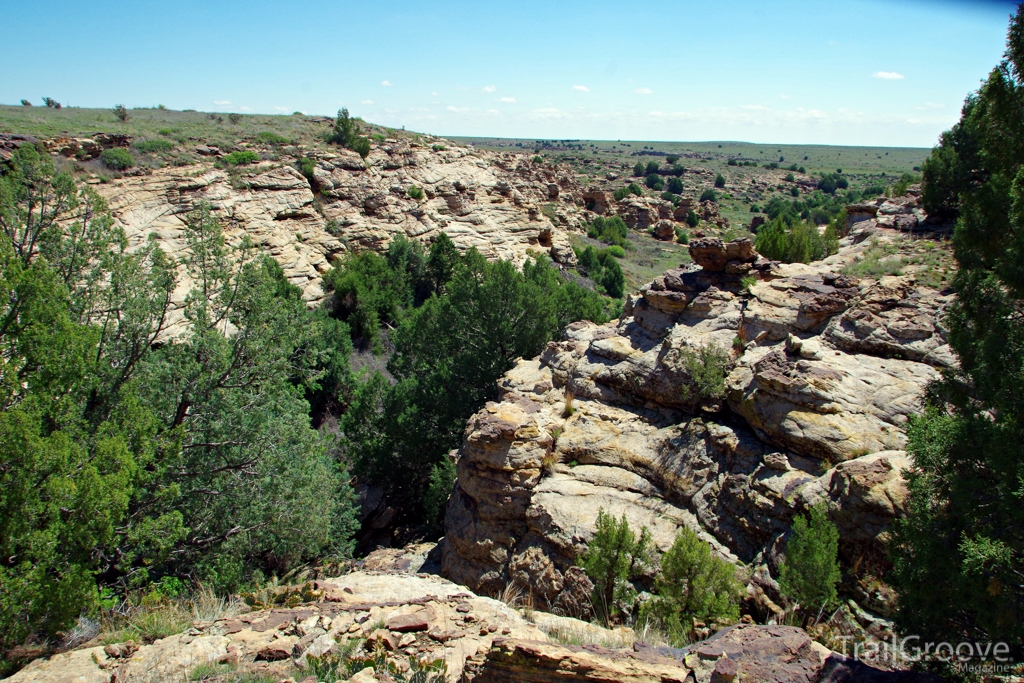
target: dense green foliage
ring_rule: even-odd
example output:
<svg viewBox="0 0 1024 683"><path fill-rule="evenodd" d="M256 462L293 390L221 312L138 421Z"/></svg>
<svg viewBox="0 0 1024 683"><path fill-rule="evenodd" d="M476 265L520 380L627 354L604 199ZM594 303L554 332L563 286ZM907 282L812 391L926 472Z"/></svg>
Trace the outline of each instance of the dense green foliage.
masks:
<svg viewBox="0 0 1024 683"><path fill-rule="evenodd" d="M798 220L788 225L785 216L781 215L759 228L755 241L755 248L759 253L767 258L790 263L798 262L805 263L822 259L837 252L839 238L833 226L828 226L823 234L819 233L818 226L810 222Z"/></svg>
<svg viewBox="0 0 1024 683"><path fill-rule="evenodd" d="M725 188L726 184L726 178L721 174L717 174L714 184L716 188Z"/></svg>
<svg viewBox="0 0 1024 683"><path fill-rule="evenodd" d="M928 390L926 414L911 422L909 448L915 466L909 474L909 516L897 525L893 546L894 580L900 595L899 626L926 639L998 639L1011 643L1019 658L1024 635L1024 475L1024 396L1019 385L1024 371L1024 322L1020 313L1024 303L1024 8L1018 8L1010 24L1006 59L993 70L978 92L967 99L959 123L945 135L924 166L924 197L929 209L959 216L953 239L958 271L952 284L957 298L944 320L959 364Z"/></svg>
<svg viewBox="0 0 1024 683"><path fill-rule="evenodd" d="M246 150L241 151L235 151L221 157L220 161L224 164L229 166L246 165L258 162L260 158L258 154L252 151Z"/></svg>
<svg viewBox="0 0 1024 683"><path fill-rule="evenodd" d="M634 183L630 183L629 185L616 189L613 194L615 199L618 201L624 199L630 195L642 196L643 192L642 188Z"/></svg>
<svg viewBox="0 0 1024 683"><path fill-rule="evenodd" d="M846 190L849 186L849 181L843 176L839 173L834 173L824 174L819 180L817 184L818 189L827 194L835 194L838 189Z"/></svg>
<svg viewBox="0 0 1024 683"><path fill-rule="evenodd" d="M736 567L729 562L713 555L709 544L688 528L682 527L678 531L672 547L661 557L661 571L655 582L656 596L643 605L641 619L654 619L678 647L694 640L693 620L726 625L739 619L739 601L743 594L743 588L736 575Z"/></svg>
<svg viewBox="0 0 1024 683"><path fill-rule="evenodd" d="M100 158L104 165L114 170L125 170L135 165L133 158L129 151L123 148L116 147L114 148L106 149L101 153Z"/></svg>
<svg viewBox="0 0 1024 683"><path fill-rule="evenodd" d="M664 188L664 181L661 175L654 173L649 173L644 180L647 187L656 191L662 191Z"/></svg>
<svg viewBox="0 0 1024 683"><path fill-rule="evenodd" d="M699 198L699 201L705 201L718 202L718 195L714 190L710 188L704 189Z"/></svg>
<svg viewBox="0 0 1024 683"><path fill-rule="evenodd" d="M327 441L311 428L305 392L316 390L331 368L346 364L348 346L334 344L335 322L311 314L274 261L256 255L249 244L230 249L208 207L201 207L186 217L184 257L176 264L151 242L131 251L101 199L89 190L79 190L67 174L55 174L50 156L23 145L0 181L0 281L4 295L0 321L0 353L5 361L0 390L0 649L16 645L30 634L53 635L96 606L97 584L131 587L168 576L193 577L219 590L231 589L261 573L279 572L310 557L345 552L355 519L343 470L328 456ZM170 299L179 271L192 281L178 337L167 344Z"/></svg>
<svg viewBox="0 0 1024 683"><path fill-rule="evenodd" d="M646 526L637 537L630 528L625 515L619 521L599 508L595 532L585 552L579 556L578 563L595 585L592 603L596 614L607 625L624 613L628 614L632 609L636 599L637 591L633 584L649 569L653 562L653 544Z"/></svg>
<svg viewBox="0 0 1024 683"><path fill-rule="evenodd" d="M582 319L603 320L603 297L564 279L546 257L527 261L521 273L509 261L489 262L474 249L460 256L448 236L442 234L426 254L419 245L399 237L383 256L369 251L347 258L324 276L325 284L333 293L326 306L333 316L348 322L356 339L380 349L384 328L394 351L386 365L391 380L380 372L363 378L355 388L343 419L346 455L357 473L393 492L400 491L409 514L431 513L435 524L451 484L451 473L445 454L460 443L466 420L487 401L497 396L496 380L519 358L535 356L571 322Z"/></svg>
<svg viewBox="0 0 1024 683"><path fill-rule="evenodd" d="M624 248L627 243L627 237L629 233L628 227L624 221L620 216L615 216L608 218L601 216L596 216L590 223L586 224L587 232L588 236L601 241L607 244L618 245Z"/></svg>
<svg viewBox="0 0 1024 683"><path fill-rule="evenodd" d="M828 518L824 502L812 507L808 517L799 516L794 520L786 547L785 560L781 568L779 582L782 593L789 599L799 604L805 615L804 623L835 603L837 598L836 586L840 578L840 568L838 558L838 530Z"/></svg>
<svg viewBox="0 0 1024 683"><path fill-rule="evenodd" d="M618 253L612 250L614 246L599 250L591 246L576 250L579 265L583 273L600 286L608 296L618 299L625 295L625 276L615 257L621 258Z"/></svg>

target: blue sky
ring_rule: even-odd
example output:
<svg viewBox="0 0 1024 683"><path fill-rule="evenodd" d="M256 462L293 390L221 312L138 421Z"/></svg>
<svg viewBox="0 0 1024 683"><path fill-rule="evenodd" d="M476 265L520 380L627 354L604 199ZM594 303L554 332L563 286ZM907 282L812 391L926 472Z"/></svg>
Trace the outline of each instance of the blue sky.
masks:
<svg viewBox="0 0 1024 683"><path fill-rule="evenodd" d="M534 1L496 2L300 2L192 0L149 2L14 0L6 4L4 46L0 54L0 102L38 101L45 95L75 106L164 106L214 111L334 114L340 106L376 123L443 135L655 140L742 140L751 142L932 146L939 133L957 120L961 103L1002 57L1011 2L900 0L709 2Z"/></svg>

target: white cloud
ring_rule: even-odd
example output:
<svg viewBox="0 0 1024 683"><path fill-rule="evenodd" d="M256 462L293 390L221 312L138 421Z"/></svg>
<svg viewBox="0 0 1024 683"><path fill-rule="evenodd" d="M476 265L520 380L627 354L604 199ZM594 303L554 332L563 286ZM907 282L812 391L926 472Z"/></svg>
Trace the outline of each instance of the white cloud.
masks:
<svg viewBox="0 0 1024 683"><path fill-rule="evenodd" d="M435 91L432 91L431 94L432 96L436 96L439 94Z"/></svg>
<svg viewBox="0 0 1024 683"><path fill-rule="evenodd" d="M743 105L739 108L746 110L755 111L769 111L769 107L762 105Z"/></svg>
<svg viewBox="0 0 1024 683"><path fill-rule="evenodd" d="M214 104L220 106L227 106L231 105L231 101L229 100L217 100L213 101Z"/></svg>
<svg viewBox="0 0 1024 683"><path fill-rule="evenodd" d="M516 98L512 97L502 97L498 99L499 102L508 103L515 103L517 102Z"/></svg>
<svg viewBox="0 0 1024 683"><path fill-rule="evenodd" d="M368 99L366 100L362 100L359 104L366 105L373 105L375 101Z"/></svg>
<svg viewBox="0 0 1024 683"><path fill-rule="evenodd" d="M486 110L486 113L491 114L500 114L500 112L498 110L494 109L490 109Z"/></svg>
<svg viewBox="0 0 1024 683"><path fill-rule="evenodd" d="M496 86L490 85L489 85L482 88L482 91L486 93L492 93L496 91L497 90Z"/></svg>
<svg viewBox="0 0 1024 683"><path fill-rule="evenodd" d="M250 112L253 110L249 107L245 106L240 106L239 109L241 111L246 112Z"/></svg>
<svg viewBox="0 0 1024 683"><path fill-rule="evenodd" d="M383 80L380 85L389 87L394 85L394 84L387 80Z"/></svg>
<svg viewBox="0 0 1024 683"><path fill-rule="evenodd" d="M790 99L790 97L788 95L784 94L780 94L778 98L786 100Z"/></svg>
<svg viewBox="0 0 1024 683"><path fill-rule="evenodd" d="M571 87L573 88L571 89L582 92L590 92L590 90L587 86L583 85L575 85Z"/></svg>
<svg viewBox="0 0 1024 683"><path fill-rule="evenodd" d="M945 106L944 104L932 102L927 102L922 105L915 108L918 110L932 110L944 108Z"/></svg>
<svg viewBox="0 0 1024 683"><path fill-rule="evenodd" d="M287 112L290 110L286 107L278 106L273 107L276 111L283 112Z"/></svg>
<svg viewBox="0 0 1024 683"><path fill-rule="evenodd" d="M903 75L896 72L878 71L873 74L874 78L886 80L900 80L905 79Z"/></svg>
<svg viewBox="0 0 1024 683"><path fill-rule="evenodd" d="M634 90L635 93L641 95L649 95L653 94L653 90L645 87L641 87Z"/></svg>
<svg viewBox="0 0 1024 683"><path fill-rule="evenodd" d="M464 112L470 109L467 107L457 107L450 105L446 107L446 111L455 112Z"/></svg>

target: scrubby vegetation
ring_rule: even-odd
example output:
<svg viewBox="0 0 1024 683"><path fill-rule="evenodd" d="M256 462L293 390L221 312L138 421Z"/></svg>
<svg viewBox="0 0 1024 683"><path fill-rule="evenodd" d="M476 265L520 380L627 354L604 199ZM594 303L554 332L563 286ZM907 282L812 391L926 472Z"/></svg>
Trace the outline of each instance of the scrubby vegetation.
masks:
<svg viewBox="0 0 1024 683"><path fill-rule="evenodd" d="M104 149L100 157L103 164L109 168L115 170L125 170L135 165L134 159L127 149L119 148Z"/></svg>
<svg viewBox="0 0 1024 683"><path fill-rule="evenodd" d="M345 367L350 346L345 325L309 311L273 259L258 256L247 242L230 248L207 206L188 215L184 235L188 248L178 264L151 243L132 251L98 195L55 172L49 155L23 145L0 180L0 248L4 309L0 340L5 367L0 394L0 478L0 649L18 644L30 633L53 635L98 608L99 586L124 591L174 577L197 577L216 590L230 590L310 558L348 553L355 518L343 464L331 456L331 442L311 427L305 394L321 388L332 368ZM180 343L162 344L178 267L191 281ZM229 324L238 333L224 336Z"/></svg>
<svg viewBox="0 0 1024 683"><path fill-rule="evenodd" d="M620 216L615 216L608 218L601 216L596 216L590 223L586 224L587 233L589 237L611 245L617 245L623 248L627 243L627 237L629 233L628 227L624 221Z"/></svg>
<svg viewBox="0 0 1024 683"><path fill-rule="evenodd" d="M800 220L789 224L783 216L779 216L759 229L755 241L755 247L759 253L768 258L790 263L798 262L805 263L822 259L838 251L838 238L833 227L829 226L823 234L819 232L819 228L812 223Z"/></svg>
<svg viewBox="0 0 1024 683"><path fill-rule="evenodd" d="M597 519L595 534L578 561L594 584L593 606L596 614L607 626L614 620L631 613L635 605L637 591L633 583L649 571L654 561L653 548L648 530L643 528L638 537L630 528L624 514L619 521L600 508Z"/></svg>

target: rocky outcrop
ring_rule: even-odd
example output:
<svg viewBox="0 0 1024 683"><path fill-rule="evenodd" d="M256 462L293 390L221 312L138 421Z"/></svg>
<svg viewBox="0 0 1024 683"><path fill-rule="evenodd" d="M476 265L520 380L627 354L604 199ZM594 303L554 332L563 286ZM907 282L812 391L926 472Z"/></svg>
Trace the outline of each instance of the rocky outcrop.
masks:
<svg viewBox="0 0 1024 683"><path fill-rule="evenodd" d="M818 683L848 681L883 683L929 683L939 680L934 676L909 672L881 671L832 651L810 639L806 633L795 627L743 625L721 631L713 637L684 649L658 648L636 644L632 650L611 650L606 648L562 646L551 643L523 641L505 638L497 639L485 656L469 660L465 670L466 683L477 683L618 681L632 683L731 683L735 681L757 681L761 683Z"/></svg>
<svg viewBox="0 0 1024 683"><path fill-rule="evenodd" d="M266 680L311 680L310 658L357 657L362 670L347 679L351 683L390 679L382 670L409 672L411 662L443 661L450 683L503 683L507 681L630 681L647 683L749 680L794 683L855 680L916 682L915 674L883 672L848 659L811 640L805 632L795 627L739 625L681 650L635 642L633 631L625 628L611 630L571 618L517 608L493 599L478 596L440 577L396 571L369 571L365 569L311 583L302 588L306 602L255 610L237 606L203 621L196 621L183 632L148 643L125 641L103 645L97 640L46 659L37 659L8 679L13 683L112 683L135 680L191 680L200 668L221 665L238 677ZM376 674L365 658L377 652L384 654ZM283 596L295 596L298 586L280 587ZM567 640L585 645L563 645Z"/></svg>
<svg viewBox="0 0 1024 683"><path fill-rule="evenodd" d="M286 158L229 171L212 165L219 150L208 148L211 159L191 166L167 167L101 184L96 178L93 187L107 199L116 220L124 228L132 245L138 245L153 235L166 252L177 257L184 248L183 230L187 213L201 202L209 202L222 222L228 239L237 243L244 235L279 262L290 282L300 288L311 306L324 297L320 278L339 254L365 249L382 250L398 235L428 244L444 231L463 252L474 246L489 259L507 259L521 265L531 254L549 253L554 260L571 265L576 261L567 234L579 224L564 213L554 224L541 212L541 205L556 202L572 212L583 197L574 178L560 169L532 164L526 157L510 154L498 155L452 146L438 149L394 140L374 148L366 162L348 149L308 154L317 161L310 180L299 173ZM96 137L88 139L56 139L48 142L55 153L99 153L104 147L123 144L123 140ZM171 333L182 315L180 306L190 284L182 272L180 285L175 293ZM412 186L424 190L422 201L408 195Z"/></svg>
<svg viewBox="0 0 1024 683"><path fill-rule="evenodd" d="M780 553L794 516L823 501L841 533L841 554L855 576L879 558L888 525L905 510L906 419L918 409L925 386L939 375L928 359L941 357L941 297L904 279L858 280L835 272L866 248L855 244L824 263L784 265L763 260L746 241L693 240L690 252L699 266L669 271L645 286L627 305L621 319L605 325L575 323L537 359L522 360L498 382L503 395L471 419L459 454L457 482L447 508L447 533L442 546L442 573L479 591L496 592L510 582L530 587L538 604L552 606L576 581L568 573L591 538L599 509L628 519L632 528L648 527L658 548L668 549L681 525L692 529L722 556L749 566L748 609L765 618L774 614ZM713 344L726 352L726 390L723 399L698 395L691 372L697 349Z"/></svg>

